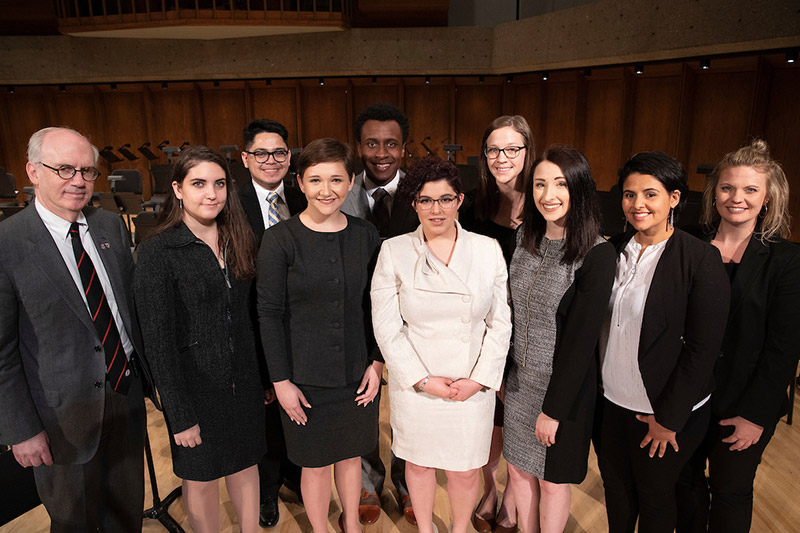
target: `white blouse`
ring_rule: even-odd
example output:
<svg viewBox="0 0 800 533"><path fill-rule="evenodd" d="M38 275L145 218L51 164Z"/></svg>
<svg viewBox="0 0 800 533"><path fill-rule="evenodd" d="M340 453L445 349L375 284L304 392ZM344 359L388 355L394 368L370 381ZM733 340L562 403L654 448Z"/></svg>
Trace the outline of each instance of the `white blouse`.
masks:
<svg viewBox="0 0 800 533"><path fill-rule="evenodd" d="M642 245L632 238L618 257L615 278L609 303L609 310L600 338L601 369L604 395L607 399L617 405L638 413L654 414L641 376L638 360L639 344L643 315L648 294L656 268L666 246L668 239L653 245L648 245L642 253Z"/></svg>

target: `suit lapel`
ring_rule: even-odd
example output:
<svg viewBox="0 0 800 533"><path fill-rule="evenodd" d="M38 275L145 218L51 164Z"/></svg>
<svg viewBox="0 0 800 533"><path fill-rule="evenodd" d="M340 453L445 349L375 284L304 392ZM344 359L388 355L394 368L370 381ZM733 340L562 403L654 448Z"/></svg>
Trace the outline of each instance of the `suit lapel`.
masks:
<svg viewBox="0 0 800 533"><path fill-rule="evenodd" d="M31 215L35 220L31 219L31 232L26 243L29 248L28 253L45 277L72 309L80 320L94 333L95 327L89 316L89 312L55 242L36 211L32 204L31 209Z"/></svg>
<svg viewBox="0 0 800 533"><path fill-rule="evenodd" d="M429 249L425 243L421 226L413 233L412 242L416 250L418 258L415 267L415 278L414 285L415 289L432 292L460 294L472 294L464 282L469 274L471 259L471 249L465 239L464 233L459 227L459 238L456 244L450 263L451 267L444 265Z"/></svg>
<svg viewBox="0 0 800 533"><path fill-rule="evenodd" d="M731 287L731 308L729 321L740 310L745 296L751 288L754 282L760 277L759 273L764 267L769 255L769 251L768 247L761 243L754 234L750 240L740 263Z"/></svg>
<svg viewBox="0 0 800 533"><path fill-rule="evenodd" d="M264 232L264 222L259 203L252 181L248 181L242 185L240 192L240 200L249 222L258 239Z"/></svg>

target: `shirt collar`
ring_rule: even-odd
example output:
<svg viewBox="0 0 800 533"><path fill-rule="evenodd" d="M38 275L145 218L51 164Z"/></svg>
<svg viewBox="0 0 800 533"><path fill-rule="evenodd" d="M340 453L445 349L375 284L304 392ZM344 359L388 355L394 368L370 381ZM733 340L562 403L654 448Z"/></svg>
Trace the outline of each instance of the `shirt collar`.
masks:
<svg viewBox="0 0 800 533"><path fill-rule="evenodd" d="M48 230L54 235L58 235L60 239L67 241L69 238L69 230L72 223L51 212L39 202L34 200L34 204L37 212ZM78 214L77 223L81 226L87 226L86 218L82 211Z"/></svg>
<svg viewBox="0 0 800 533"><path fill-rule="evenodd" d="M277 193L281 199L284 203L286 202L285 195L285 186L282 180L277 187L272 191L265 188L258 183L254 180L251 181L253 185L260 202L266 201L268 193L273 192Z"/></svg>
<svg viewBox="0 0 800 533"><path fill-rule="evenodd" d="M369 178L368 174L364 170L364 185L366 193L371 197L373 193L378 187L382 187L393 198L398 186L400 173L399 168L394 177L388 183L380 186L376 184Z"/></svg>

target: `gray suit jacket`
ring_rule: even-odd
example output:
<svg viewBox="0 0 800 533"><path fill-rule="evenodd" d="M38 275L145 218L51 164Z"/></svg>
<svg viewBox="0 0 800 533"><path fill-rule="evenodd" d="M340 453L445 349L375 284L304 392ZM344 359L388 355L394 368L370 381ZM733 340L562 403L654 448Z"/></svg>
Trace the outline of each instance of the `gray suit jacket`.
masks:
<svg viewBox="0 0 800 533"><path fill-rule="evenodd" d="M27 440L43 430L47 431L54 462L59 464L84 463L94 456L101 436L105 389L105 354L93 323L79 292L52 238L32 203L23 211L0 224L0 443L14 444ZM134 266L130 251L128 234L120 218L108 212L85 207L84 212L94 241L110 280L126 330L137 352L141 353L141 337L133 310L131 285Z"/></svg>
<svg viewBox="0 0 800 533"><path fill-rule="evenodd" d="M341 211L347 214L374 222L369 206L365 185L365 173L361 172L354 179L354 185L341 207ZM394 201L392 205L388 237L400 235L414 231L420 223L417 214L411 206L400 201ZM400 180L406 175L401 169Z"/></svg>

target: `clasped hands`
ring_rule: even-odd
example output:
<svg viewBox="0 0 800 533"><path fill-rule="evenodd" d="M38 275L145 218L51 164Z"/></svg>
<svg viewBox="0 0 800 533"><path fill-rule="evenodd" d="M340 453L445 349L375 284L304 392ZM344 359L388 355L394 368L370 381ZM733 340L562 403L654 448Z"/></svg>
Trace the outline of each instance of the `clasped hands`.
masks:
<svg viewBox="0 0 800 533"><path fill-rule="evenodd" d="M414 385L417 390L427 378L423 392L445 399L449 399L455 401L465 401L482 389L483 385L475 381L468 378L462 378L457 380L453 380L449 378L437 376L430 376L421 380Z"/></svg>

